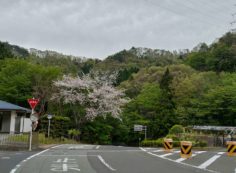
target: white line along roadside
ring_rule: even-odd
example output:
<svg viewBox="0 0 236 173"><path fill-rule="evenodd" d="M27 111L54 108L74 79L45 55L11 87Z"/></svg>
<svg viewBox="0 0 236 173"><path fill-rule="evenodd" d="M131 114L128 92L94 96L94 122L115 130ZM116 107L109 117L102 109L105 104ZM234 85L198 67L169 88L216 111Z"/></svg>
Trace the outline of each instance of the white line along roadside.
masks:
<svg viewBox="0 0 236 173"><path fill-rule="evenodd" d="M174 160L164 157L159 157L161 156L150 152L145 152L147 151L141 147L139 147L140 149L148 154L149 154L156 157L170 161L176 163L181 164L186 166L195 168L200 169L198 166L191 165L186 163L181 162L177 162ZM204 169L205 171L213 173L219 173L219 172L207 169Z"/></svg>
<svg viewBox="0 0 236 173"><path fill-rule="evenodd" d="M103 156L99 155L97 156L102 163L108 168L112 171L116 171L117 170L113 168L107 163L105 161L102 157Z"/></svg>
<svg viewBox="0 0 236 173"><path fill-rule="evenodd" d="M216 160L222 156L223 153L224 155L224 152L218 152L217 155L215 155L200 165L199 164L198 168L203 169L205 169L214 162L216 161L214 160Z"/></svg>
<svg viewBox="0 0 236 173"><path fill-rule="evenodd" d="M17 165L16 164L15 168L10 171L10 173L15 173L17 169L21 166L21 164L31 159L44 153L48 151L49 151L49 149L45 149L47 150L44 150L29 157L22 161ZM58 146L51 147L51 150L53 148L57 148L61 146L62 145L58 145Z"/></svg>
<svg viewBox="0 0 236 173"><path fill-rule="evenodd" d="M205 151L199 151L195 152L193 155L192 153L192 157L194 157L198 155L199 154L207 152ZM181 162L187 159L185 158L180 158L174 161L177 162Z"/></svg>

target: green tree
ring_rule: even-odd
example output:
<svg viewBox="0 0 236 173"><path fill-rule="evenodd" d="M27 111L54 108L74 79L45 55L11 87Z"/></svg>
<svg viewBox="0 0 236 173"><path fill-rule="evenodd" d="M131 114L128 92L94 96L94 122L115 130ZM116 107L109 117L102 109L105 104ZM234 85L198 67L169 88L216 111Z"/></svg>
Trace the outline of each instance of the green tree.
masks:
<svg viewBox="0 0 236 173"><path fill-rule="evenodd" d="M174 124L178 123L175 114L175 104L173 100L173 95L171 87L172 82L173 78L170 74L169 69L167 68L160 82L161 96L159 102L161 107L160 112L159 111L160 116L164 118L166 122L165 127L166 125L166 129L168 129L174 125Z"/></svg>
<svg viewBox="0 0 236 173"><path fill-rule="evenodd" d="M27 100L28 98L32 97L33 86L32 85L32 76L33 72L32 71L31 64L23 60L16 60L12 59L12 60L9 59L4 61L0 73L0 98L3 100L13 103L28 107Z"/></svg>
<svg viewBox="0 0 236 173"><path fill-rule="evenodd" d="M9 45L7 44L9 43L0 42L0 60L2 60L6 58L13 58L14 57L13 53L12 53Z"/></svg>

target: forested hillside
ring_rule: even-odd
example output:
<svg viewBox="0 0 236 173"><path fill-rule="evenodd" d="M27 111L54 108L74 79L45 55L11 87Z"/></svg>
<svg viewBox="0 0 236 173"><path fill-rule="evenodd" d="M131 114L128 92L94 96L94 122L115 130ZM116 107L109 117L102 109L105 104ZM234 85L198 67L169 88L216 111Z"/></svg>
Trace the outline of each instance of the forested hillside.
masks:
<svg viewBox="0 0 236 173"><path fill-rule="evenodd" d="M173 52L165 50L142 48L133 48L119 52L102 60L81 58L54 53L46 53L41 56L34 52L30 52L23 48L0 42L0 99L23 106L28 107L26 99L32 97L40 98L40 105L36 108L40 115L40 126L36 129L44 133L46 129L46 122L45 115L49 113L55 115L52 131L54 137L62 136L67 137L72 130L78 131L81 140L93 143L109 144L114 143L122 143L131 144L137 141L139 137L144 138L143 134L133 133L133 124L140 124L148 126L148 138L154 139L165 136L173 125L178 124L185 126L198 125L213 125L236 126L236 34L227 33L216 42L209 45L201 43L190 51L177 51ZM58 126L57 124L66 124L66 126Z"/></svg>

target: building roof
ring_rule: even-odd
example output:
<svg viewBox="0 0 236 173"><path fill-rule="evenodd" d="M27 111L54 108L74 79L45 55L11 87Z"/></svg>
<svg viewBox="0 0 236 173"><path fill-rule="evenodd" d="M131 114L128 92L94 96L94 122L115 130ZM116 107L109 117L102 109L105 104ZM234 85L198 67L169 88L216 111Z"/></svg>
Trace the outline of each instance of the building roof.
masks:
<svg viewBox="0 0 236 173"><path fill-rule="evenodd" d="M22 107L21 107L17 105L12 104L4 101L0 100L0 112L1 110L4 111L14 111L23 112L30 113L31 111L32 110Z"/></svg>

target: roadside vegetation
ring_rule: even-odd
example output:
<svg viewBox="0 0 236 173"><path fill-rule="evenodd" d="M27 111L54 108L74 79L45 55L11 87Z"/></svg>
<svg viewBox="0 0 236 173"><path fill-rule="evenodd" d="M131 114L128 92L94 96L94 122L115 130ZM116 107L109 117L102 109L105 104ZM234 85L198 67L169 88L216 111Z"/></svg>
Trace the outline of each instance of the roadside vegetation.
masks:
<svg viewBox="0 0 236 173"><path fill-rule="evenodd" d="M192 50L170 52L170 51L133 48L119 52L106 58L105 60L83 59L57 54L47 54L43 57L30 53L26 50L17 46L13 49L8 43L0 42L0 99L23 106L28 107L27 99L33 97L41 99L36 109L40 116L39 125L36 130L40 132L40 140L44 141L47 134L47 114L52 114L50 138L45 141L52 143L64 141L69 143L73 140L99 144L117 144L138 145L139 139L144 140L144 133L137 133L133 131L134 124L141 124L147 126L147 136L149 140L142 141L141 146L162 146L163 137L171 137L177 142L173 145L178 145L178 140L192 140L196 146L205 146L207 142L196 139L191 131L182 130L193 125L209 125L236 126L236 34L227 33L211 46L204 43L199 44Z"/></svg>

